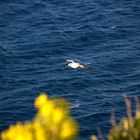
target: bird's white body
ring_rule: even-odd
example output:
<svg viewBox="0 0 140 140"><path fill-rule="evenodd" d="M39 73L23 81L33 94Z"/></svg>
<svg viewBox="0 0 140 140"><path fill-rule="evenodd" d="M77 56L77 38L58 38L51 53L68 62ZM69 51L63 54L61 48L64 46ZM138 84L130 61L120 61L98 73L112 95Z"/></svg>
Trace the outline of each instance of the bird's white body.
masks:
<svg viewBox="0 0 140 140"><path fill-rule="evenodd" d="M68 64L68 66L75 69L76 68L84 68L84 66L79 63L73 62L72 62Z"/></svg>
<svg viewBox="0 0 140 140"><path fill-rule="evenodd" d="M78 62L74 62L73 60L67 60L67 62L71 62L67 65L70 67L75 69L78 68L83 68L85 67Z"/></svg>

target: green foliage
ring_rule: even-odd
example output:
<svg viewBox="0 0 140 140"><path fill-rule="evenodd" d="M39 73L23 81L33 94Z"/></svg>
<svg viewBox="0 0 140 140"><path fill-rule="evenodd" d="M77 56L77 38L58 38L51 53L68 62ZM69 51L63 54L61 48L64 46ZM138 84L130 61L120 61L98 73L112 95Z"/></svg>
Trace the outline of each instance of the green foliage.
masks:
<svg viewBox="0 0 140 140"><path fill-rule="evenodd" d="M108 140L140 140L140 112L138 99L136 97L136 110L135 117L132 117L131 112L131 103L129 99L127 98L129 97L125 97L125 101L127 109L127 116L126 118L122 118L122 119L118 125L112 125L114 126L111 130L109 135Z"/></svg>
<svg viewBox="0 0 140 140"><path fill-rule="evenodd" d="M127 112L127 117L122 118L120 122L117 125L116 123L114 114L111 119L112 127L108 136L108 140L140 140L140 108L138 98L135 98L136 104L136 108L135 115L136 116L132 117L131 110L131 103L129 98L127 97L125 97L126 108ZM94 136L95 137L91 137L91 140L95 140L98 138ZM103 137L102 139L104 139Z"/></svg>

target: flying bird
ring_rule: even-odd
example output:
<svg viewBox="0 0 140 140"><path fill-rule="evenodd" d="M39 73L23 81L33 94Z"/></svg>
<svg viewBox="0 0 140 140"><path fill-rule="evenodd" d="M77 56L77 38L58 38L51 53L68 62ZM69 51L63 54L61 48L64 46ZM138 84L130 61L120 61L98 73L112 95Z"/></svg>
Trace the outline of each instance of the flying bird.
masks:
<svg viewBox="0 0 140 140"><path fill-rule="evenodd" d="M96 68L89 66L85 64L81 64L79 60L75 59L76 60L67 60L65 61L69 62L68 66L74 69L78 68L82 68L90 70L95 70Z"/></svg>

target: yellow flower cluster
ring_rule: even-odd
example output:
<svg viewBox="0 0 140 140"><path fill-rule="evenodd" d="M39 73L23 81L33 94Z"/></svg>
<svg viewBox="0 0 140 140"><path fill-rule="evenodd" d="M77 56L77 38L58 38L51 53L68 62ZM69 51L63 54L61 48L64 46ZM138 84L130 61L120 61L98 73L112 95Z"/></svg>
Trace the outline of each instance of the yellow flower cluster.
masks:
<svg viewBox="0 0 140 140"><path fill-rule="evenodd" d="M9 127L9 129L2 132L1 135L0 139L3 140L74 140L77 138L77 134L78 128L77 124L74 119L70 116L69 111L69 104L63 99L49 99L47 95L44 93L42 93L35 101L35 106L38 110L38 111L35 117L32 122L18 123L15 125Z"/></svg>

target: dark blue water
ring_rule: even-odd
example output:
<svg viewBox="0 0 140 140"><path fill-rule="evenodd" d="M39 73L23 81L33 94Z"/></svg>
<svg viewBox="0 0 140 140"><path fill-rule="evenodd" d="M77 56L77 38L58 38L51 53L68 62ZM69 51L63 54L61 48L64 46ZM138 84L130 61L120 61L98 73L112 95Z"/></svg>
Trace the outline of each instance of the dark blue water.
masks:
<svg viewBox="0 0 140 140"><path fill-rule="evenodd" d="M125 109L124 105L123 96L125 94L133 98L135 96L140 96L140 0L105 0L60 0L30 0L0 0L0 131L19 121L31 120L34 115L35 111L33 103L35 98L38 96L41 91L47 92L52 97L63 97L71 102L71 114L77 119L80 124L80 132L81 138L86 139L92 134L97 134L97 127L100 126L103 133L107 134L110 127L110 114L115 111L116 115L116 119L119 120L124 114ZM76 58L97 68L97 71L91 71L79 69L74 70L67 67L65 60Z"/></svg>

